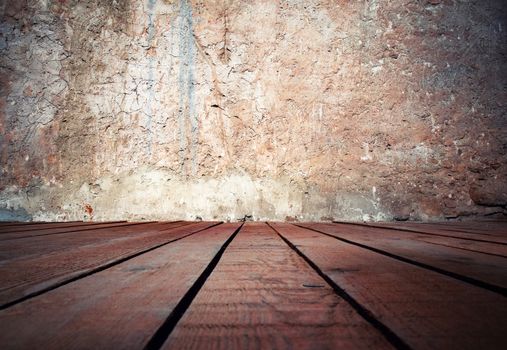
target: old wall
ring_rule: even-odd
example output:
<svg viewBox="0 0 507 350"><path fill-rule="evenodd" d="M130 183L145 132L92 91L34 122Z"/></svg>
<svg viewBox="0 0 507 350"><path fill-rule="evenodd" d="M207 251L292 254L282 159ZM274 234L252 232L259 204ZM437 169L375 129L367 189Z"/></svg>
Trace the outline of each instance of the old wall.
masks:
<svg viewBox="0 0 507 350"><path fill-rule="evenodd" d="M317 220L342 219L348 220L433 219L505 214L507 202L506 41L507 21L504 0L391 0L290 0L206 0L1 0L0 137L1 150L0 219L21 218L38 220L103 219L241 219Z"/></svg>

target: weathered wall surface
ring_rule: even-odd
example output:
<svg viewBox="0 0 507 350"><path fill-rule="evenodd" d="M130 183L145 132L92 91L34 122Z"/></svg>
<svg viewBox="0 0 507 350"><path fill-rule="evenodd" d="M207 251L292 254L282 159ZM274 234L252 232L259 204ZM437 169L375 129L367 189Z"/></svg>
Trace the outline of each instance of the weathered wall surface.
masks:
<svg viewBox="0 0 507 350"><path fill-rule="evenodd" d="M507 198L506 43L507 20L504 0L333 1L161 0L1 0L0 5L0 117L1 145L0 218L20 218L41 220L88 219L237 219L252 215L253 219L344 220L434 219L506 213Z"/></svg>

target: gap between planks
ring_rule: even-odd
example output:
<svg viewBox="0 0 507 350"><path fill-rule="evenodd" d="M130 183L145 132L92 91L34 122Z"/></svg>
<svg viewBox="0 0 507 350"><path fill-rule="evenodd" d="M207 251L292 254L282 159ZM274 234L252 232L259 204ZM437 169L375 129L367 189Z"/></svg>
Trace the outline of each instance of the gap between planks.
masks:
<svg viewBox="0 0 507 350"><path fill-rule="evenodd" d="M409 264L404 264L383 255L362 247L338 240L333 236L303 227L285 224L272 225L303 254L307 256L320 270L344 289L371 312L376 318L381 320L413 348L458 348L462 349L495 348L507 342L507 334L505 334L507 305L504 297L483 289L468 285L449 277Z"/></svg>
<svg viewBox="0 0 507 350"><path fill-rule="evenodd" d="M403 232L420 233L437 236L457 238L465 240L495 244L503 245L507 245L507 237L503 237L481 233L471 233L464 231L450 232L443 229L438 232L431 230L425 229L424 227L418 228L413 228L405 226L397 225L385 225L368 223L352 222L348 222L334 221L335 224L354 225L364 227L399 231ZM478 237L482 237L481 239Z"/></svg>
<svg viewBox="0 0 507 350"><path fill-rule="evenodd" d="M130 226L134 226L150 224L156 222L128 222L126 223L100 224L101 225L87 225L86 227L78 228L62 228L48 229L29 231L20 232L6 233L0 235L0 241L14 240L19 239L25 239L33 237L54 235L94 230L105 228L123 227Z"/></svg>
<svg viewBox="0 0 507 350"><path fill-rule="evenodd" d="M397 260L445 275L477 287L480 287L499 294L503 296L507 296L507 288L497 282L505 283L507 277L504 272L505 259L492 256L484 256L483 261L485 258L494 259L499 262L499 266L494 265L490 265L490 268L496 268L498 271L496 275L492 275L494 282L487 281L477 278L478 271L472 278L471 273L467 275L450 270L449 267L452 262L448 262L447 268L440 267L435 264L435 259L431 264L424 262L425 256L418 252L412 254L405 252L405 254L396 253L392 253L394 240L389 247L388 244L383 244L387 247L379 248L372 246L372 244L379 245L380 240L377 242L361 243L358 238L350 237L344 238L345 232L335 233L330 231L334 225L324 224L293 224L296 226L323 234L346 243L354 245ZM471 269L476 267L472 265L468 266L462 263L456 265L458 265L465 269ZM407 239L407 242L414 243L414 242ZM324 226L327 230L321 227Z"/></svg>
<svg viewBox="0 0 507 350"><path fill-rule="evenodd" d="M15 233L29 231L34 231L46 229L62 228L81 227L109 224L127 223L127 221L112 221L108 222L92 222L58 223L50 223L31 225L17 225L13 227L6 227L0 226L0 234L11 233Z"/></svg>
<svg viewBox="0 0 507 350"><path fill-rule="evenodd" d="M218 224L202 229L163 246L140 255L92 275L61 287L51 292L7 309L0 312L0 325L3 330L0 334L0 342L10 348L20 347L63 348L73 347L106 349L111 348L142 348L171 311L188 290L203 273L207 273L207 267L222 246L240 224L229 224ZM52 332L40 332L48 327ZM188 251L199 252L195 256Z"/></svg>
<svg viewBox="0 0 507 350"><path fill-rule="evenodd" d="M346 300L336 293L331 286L266 223L246 223L227 249L215 269L162 346L163 349L200 348L218 349L241 348L351 348L359 349L384 348L394 348L405 349L402 341L396 343L366 319Z"/></svg>
<svg viewBox="0 0 507 350"><path fill-rule="evenodd" d="M3 302L0 306L0 310L6 309L15 305L76 281L117 265L141 255L159 248L186 237L221 224L221 222L216 223L202 222L168 229L168 232L156 232L150 236L154 237L151 244L150 243L140 249L138 248L128 250L119 255L112 258L110 256L105 260L99 262L98 267L96 261L81 260L77 261L83 266L78 268L77 271L68 271L59 278L54 278L48 283L41 283L24 290L23 294L16 296L9 300ZM173 234L174 236L165 238L162 236L158 239L157 234ZM61 271L55 271L61 274Z"/></svg>

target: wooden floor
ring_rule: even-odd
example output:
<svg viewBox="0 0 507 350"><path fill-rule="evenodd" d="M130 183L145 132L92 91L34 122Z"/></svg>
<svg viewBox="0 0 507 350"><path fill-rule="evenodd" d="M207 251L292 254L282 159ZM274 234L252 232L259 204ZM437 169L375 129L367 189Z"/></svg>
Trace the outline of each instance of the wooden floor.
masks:
<svg viewBox="0 0 507 350"><path fill-rule="evenodd" d="M254 223L178 222L43 223L0 223L0 349L187 349L455 349L507 349L507 224L499 222L405 223L348 224L344 223Z"/></svg>

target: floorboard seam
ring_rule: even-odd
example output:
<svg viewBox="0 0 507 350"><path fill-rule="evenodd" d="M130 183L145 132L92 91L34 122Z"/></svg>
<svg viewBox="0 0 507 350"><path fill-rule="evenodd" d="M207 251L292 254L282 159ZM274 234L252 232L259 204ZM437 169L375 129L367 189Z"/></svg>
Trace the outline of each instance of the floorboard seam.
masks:
<svg viewBox="0 0 507 350"><path fill-rule="evenodd" d="M476 234L489 236L496 237L500 232L494 230L498 230L498 226L496 227L489 227L485 232L482 228L472 227L470 225L464 226L466 227L461 226L457 226L451 223L445 223L423 222L412 222L416 225L422 227L433 227L442 229L446 231L466 233L472 234ZM496 223L502 223L507 229L507 221L504 222L496 221ZM481 225L481 227L486 227L488 226ZM505 235L500 236L505 238ZM490 232L493 231L493 233Z"/></svg>
<svg viewBox="0 0 507 350"><path fill-rule="evenodd" d="M386 251L340 237L315 229L296 224L293 225L322 234L349 244L357 246L394 259L406 263L444 275L469 284L478 287L485 289L503 296L507 296L507 289L497 285L489 283L443 269L404 257L393 254Z"/></svg>
<svg viewBox="0 0 507 350"><path fill-rule="evenodd" d="M16 237L5 239L2 240L0 235L0 242L7 241L23 239L26 239L34 237L41 237L51 235L55 235L69 233L79 232L93 230L104 230L112 228L125 227L129 227L139 225L153 224L156 222L140 222L136 223L132 223L120 225L114 225L106 227L99 228L95 227L89 227L77 230L72 230L60 232L53 233L49 233L37 235L26 236L20 237ZM185 225L181 225L184 226L187 224L183 224ZM177 226L177 227L181 227L182 226Z"/></svg>
<svg viewBox="0 0 507 350"><path fill-rule="evenodd" d="M157 330L147 343L144 349L147 350L153 350L160 349L165 342L167 340L177 324L191 304L219 262L226 249L240 231L244 224L242 223L230 236L221 247L220 249L200 275L171 312L163 323Z"/></svg>
<svg viewBox="0 0 507 350"><path fill-rule="evenodd" d="M16 222L7 224L3 224L6 222L0 222L0 228L11 227L27 227L32 225L36 225L51 224L52 222ZM83 223L87 223L83 221L67 221L65 222L53 222L55 223L69 223L71 224L76 223L76 224ZM122 221L117 221L119 222L128 222L124 220ZM107 221L105 222L101 222L104 223L108 223ZM116 221L112 221L115 222L117 222Z"/></svg>
<svg viewBox="0 0 507 350"><path fill-rule="evenodd" d="M2 230L2 227L0 227L0 235L3 234L21 233L30 232L35 232L43 230L63 228L64 229L73 229L81 227L85 228L86 227L101 225L112 224L125 224L128 222L124 221L114 221L110 222L91 222L76 224L65 226L60 226L56 225L52 227L48 227L34 228L32 229L28 228L21 230L11 230L13 228L8 228L9 230Z"/></svg>
<svg viewBox="0 0 507 350"><path fill-rule="evenodd" d="M429 244L446 247L454 249L462 250L471 252L476 253L484 254L497 257L506 258L507 258L507 256L499 254L486 252L477 250L449 245L444 244L444 243L427 241L423 239L415 239L415 240L423 242Z"/></svg>
<svg viewBox="0 0 507 350"><path fill-rule="evenodd" d="M270 228L274 230L277 235L295 252L333 289L335 293L343 299L364 319L376 329L385 337L387 341L397 349L411 349L411 347L392 330L373 315L374 314L357 301L326 274L310 259L300 250L269 223L267 223Z"/></svg>
<svg viewBox="0 0 507 350"><path fill-rule="evenodd" d="M26 295L22 297L1 305L0 306L0 311L30 299L48 292L78 280L89 276L107 269L141 255L159 248L187 237L199 232L206 230L221 224L223 223L221 222L215 224L169 241L151 247L123 257L110 262L74 276L66 280L56 283L38 291ZM175 227L180 229L181 226Z"/></svg>
<svg viewBox="0 0 507 350"><path fill-rule="evenodd" d="M334 221L332 222L344 225L352 225L371 228L385 229L390 230L415 233L424 234L443 237L450 238L466 240L478 242L495 244L502 245L507 245L507 243L486 240L480 239L476 239L463 237L459 237L448 235L435 233L431 233L424 231L420 231L415 229L405 228L398 228L386 226L380 226L371 224L367 224L354 222L346 222ZM467 233L466 231L461 233Z"/></svg>
<svg viewBox="0 0 507 350"><path fill-rule="evenodd" d="M441 229L445 231L455 232L457 233L461 233L481 235L495 237L495 234L492 234L488 232L480 231L472 231L465 229L461 229L448 226L444 225L434 225L439 227L436 227L433 229ZM427 226L427 224L423 223L422 223L418 225ZM431 226L428 227L432 228Z"/></svg>

